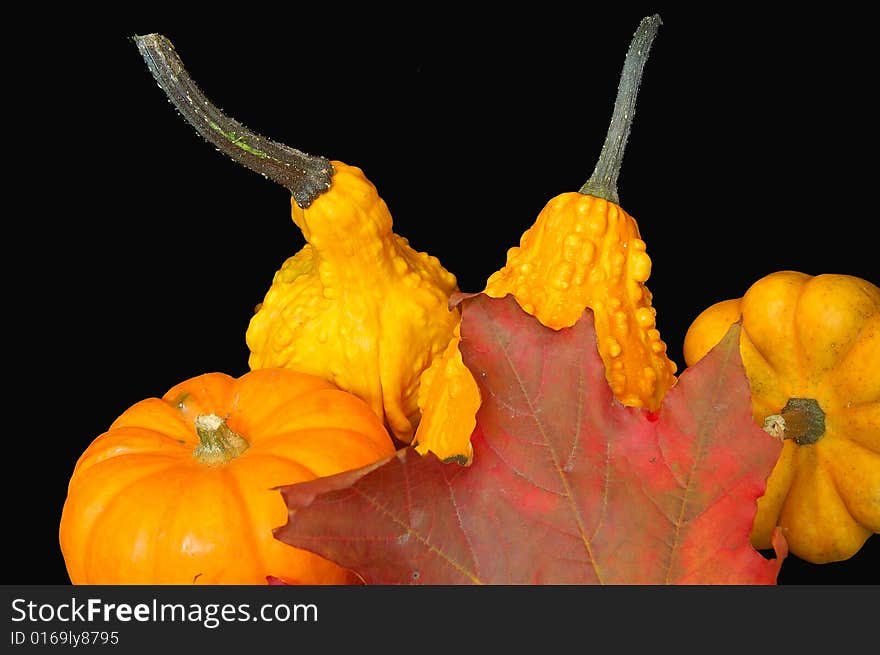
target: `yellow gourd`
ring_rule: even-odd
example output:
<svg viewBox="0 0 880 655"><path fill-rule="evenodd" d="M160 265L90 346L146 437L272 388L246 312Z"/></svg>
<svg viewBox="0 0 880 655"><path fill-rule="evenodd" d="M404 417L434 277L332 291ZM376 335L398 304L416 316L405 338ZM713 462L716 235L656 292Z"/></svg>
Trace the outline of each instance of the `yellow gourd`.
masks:
<svg viewBox="0 0 880 655"><path fill-rule="evenodd" d="M283 264L248 328L246 338L250 351L250 368L285 367L323 377L366 400L400 440L409 441L420 418L417 402L419 377L449 341L460 311L448 309L449 295L457 289L454 276L443 268L435 257L413 250L405 239L392 232L392 219L386 205L359 168L333 161L332 188L304 209L292 202L293 220L302 230L308 245Z"/></svg>
<svg viewBox="0 0 880 655"><path fill-rule="evenodd" d="M605 365L607 379L617 399L630 406L656 410L675 378L676 365L666 356L666 347L656 327L656 311L652 306L652 296L645 284L651 273L652 264L635 220L618 205L617 179L634 112L636 95L649 49L660 23L658 15L642 20L626 56L611 124L596 169L588 182L577 192L564 193L550 200L533 225L523 234L519 246L509 249L505 266L489 277L484 293L494 298L512 294L523 309L546 326L557 330L573 325L588 307L593 311L599 351ZM433 452L442 458L471 458L469 439L480 402L478 387L461 361L457 335L444 353L423 376L420 401L423 417L415 438L419 452Z"/></svg>
<svg viewBox="0 0 880 655"><path fill-rule="evenodd" d="M308 243L282 265L251 321L246 335L251 369L284 367L321 377L365 400L397 438L408 443L419 420L418 394L420 375L449 343L460 312L447 306L450 295L457 290L456 279L435 257L412 249L406 240L392 231L392 216L376 189L359 168L307 154L256 135L212 105L188 75L169 40L156 34L135 39L155 79L187 120L204 137L236 161L287 187L292 193L292 217Z"/></svg>
<svg viewBox="0 0 880 655"><path fill-rule="evenodd" d="M442 460L454 460L464 465L471 461L473 453L470 437L476 425L476 415L481 403L479 388L469 369L464 365L459 346L461 340L460 325L456 325L452 339L445 350L422 375L418 399L419 406L422 411L422 417L413 440L415 448L422 455L432 452Z"/></svg>
<svg viewBox="0 0 880 655"><path fill-rule="evenodd" d="M693 366L723 337L732 323L742 318L740 350L751 388L753 418L769 432L784 439L783 450L769 478L764 496L759 501L751 539L756 548L769 548L772 531L778 524L793 554L814 564L848 559L857 552L871 535L880 531L880 288L862 278L838 274L810 275L793 271L778 271L756 281L741 298L719 302L702 311L689 328L683 345L686 365Z"/></svg>

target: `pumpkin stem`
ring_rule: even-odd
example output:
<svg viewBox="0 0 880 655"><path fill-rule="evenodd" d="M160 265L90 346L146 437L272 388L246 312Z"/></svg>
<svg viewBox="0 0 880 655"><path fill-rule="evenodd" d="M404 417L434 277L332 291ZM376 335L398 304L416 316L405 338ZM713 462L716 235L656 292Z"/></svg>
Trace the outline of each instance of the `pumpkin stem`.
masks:
<svg viewBox="0 0 880 655"><path fill-rule="evenodd" d="M825 434L825 414L816 400L809 398L790 398L780 414L775 414L767 417L764 422L763 429L769 434L782 440L789 439L800 445L810 445L815 443Z"/></svg>
<svg viewBox="0 0 880 655"><path fill-rule="evenodd" d="M651 45L662 22L658 14L643 18L634 35L626 55L620 79L612 117L600 155L591 177L580 189L581 194L598 197L619 205L617 184L624 152L635 112L635 105L644 67L648 57Z"/></svg>
<svg viewBox="0 0 880 655"><path fill-rule="evenodd" d="M201 443L194 449L193 456L201 463L210 466L220 466L228 463L246 451L250 444L245 439L229 428L224 419L214 414L198 415L195 420L195 427Z"/></svg>
<svg viewBox="0 0 880 655"><path fill-rule="evenodd" d="M132 37L150 71L160 87L186 120L205 139L237 162L288 188L299 206L305 210L315 198L330 188L333 169L327 158L309 155L286 145L272 141L253 132L240 123L225 115L207 99L185 69L170 40L159 34Z"/></svg>

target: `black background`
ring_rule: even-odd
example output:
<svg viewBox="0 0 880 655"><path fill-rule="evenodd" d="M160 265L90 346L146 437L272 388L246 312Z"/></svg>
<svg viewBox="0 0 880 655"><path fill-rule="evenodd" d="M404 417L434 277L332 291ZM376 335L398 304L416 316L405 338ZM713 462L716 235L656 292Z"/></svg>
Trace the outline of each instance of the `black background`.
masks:
<svg viewBox="0 0 880 655"><path fill-rule="evenodd" d="M221 156L181 120L154 83L129 36L157 31L169 37L205 94L229 114L269 138L362 167L392 210L396 231L443 261L465 291L479 291L547 201L561 192L577 190L590 173L603 141L626 48L640 17L658 11L664 19L647 68L620 182L621 205L637 220L655 266L649 282L661 332L681 370L683 333L700 310L718 300L741 295L755 280L775 270L852 274L878 284L876 184L875 59L867 16L857 13L777 15L753 9L671 10L655 7L599 12L585 3L581 8L480 14L475 6L351 13L340 6L304 15L210 10L197 27L184 27L179 17L61 14L17 22L14 41L5 43L8 128L4 257L10 427L6 435L4 584L67 584L56 530L69 476L81 451L131 404L205 371L242 375L247 369L246 325L280 264L305 243L289 216L289 192ZM859 584L880 582L880 544L876 535L848 562L816 566L789 557L779 578L782 584Z"/></svg>

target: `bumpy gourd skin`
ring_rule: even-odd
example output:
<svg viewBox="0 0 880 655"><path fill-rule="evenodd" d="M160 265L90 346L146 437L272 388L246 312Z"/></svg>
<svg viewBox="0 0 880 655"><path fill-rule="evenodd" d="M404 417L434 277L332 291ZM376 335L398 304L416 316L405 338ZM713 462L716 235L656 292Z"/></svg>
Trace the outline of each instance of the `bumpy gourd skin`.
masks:
<svg viewBox="0 0 880 655"><path fill-rule="evenodd" d="M448 309L449 296L457 290L455 277L432 256L412 249L405 238L393 233L391 212L360 169L334 160L331 188L304 210L292 201L292 216L308 243L282 265L247 331L246 340L251 351L250 368L285 367L323 377L366 401L399 439L409 442L420 416L417 400L420 375L449 343L461 312Z"/></svg>
<svg viewBox="0 0 880 655"><path fill-rule="evenodd" d="M618 205L617 180L635 109L635 101L647 56L661 21L656 14L643 19L635 33L626 54L608 133L592 175L578 192L563 193L550 200L531 227L522 236L519 247L509 249L505 266L489 278L484 292L493 298L512 294L523 309L545 325L556 330L574 325L588 307L594 312L598 349L604 364L609 385L618 400L627 405L656 410L675 378L676 365L666 357L666 346L656 328L656 313L651 304L652 296L644 284L651 272L651 261L634 219ZM443 458L470 458L470 436L474 426L473 417L480 405L479 390L461 361L457 336L443 355L423 376L421 399L422 423L414 436L420 452L431 451Z"/></svg>
<svg viewBox="0 0 880 655"><path fill-rule="evenodd" d="M783 270L764 277L749 288L743 298L719 302L702 312L688 329L684 344L684 356L688 367L699 361L721 338L732 323L742 317L740 350L751 388L754 420L761 426L767 416L779 414L790 398L816 399L825 416L825 433L814 443L799 444L788 438L767 484L766 493L759 501L751 539L756 548L769 548L772 529L779 525L793 554L814 564L849 559L873 533L880 532L880 288L855 276L832 274L814 276Z"/></svg>
<svg viewBox="0 0 880 655"><path fill-rule="evenodd" d="M651 261L634 219L613 202L574 192L561 194L548 203L521 239L520 246L509 249L505 266L489 277L484 293L494 298L512 294L523 309L549 328L558 329L572 326L588 307L593 311L599 351L605 365L607 380L617 399L627 405L657 411L664 395L675 381L676 364L666 357L666 346L656 328L656 311L651 304L652 295L644 283L651 273ZM470 437L480 400L478 389L458 350L458 332L446 350L423 375L419 404L422 410L422 423L415 434L419 452L433 451L439 458L471 457Z"/></svg>
<svg viewBox="0 0 880 655"><path fill-rule="evenodd" d="M656 410L675 378L676 365L666 355L666 346L656 328L656 311L651 305L652 296L645 284L650 275L652 263L635 220L616 204L597 197L573 192L559 195L547 204L532 227L523 234L519 246L509 249L506 265L488 279L486 294L496 298L512 293L524 310L539 319L543 324L556 330L572 326L588 307L593 311L599 351L605 365L607 379L616 397L626 405Z"/></svg>

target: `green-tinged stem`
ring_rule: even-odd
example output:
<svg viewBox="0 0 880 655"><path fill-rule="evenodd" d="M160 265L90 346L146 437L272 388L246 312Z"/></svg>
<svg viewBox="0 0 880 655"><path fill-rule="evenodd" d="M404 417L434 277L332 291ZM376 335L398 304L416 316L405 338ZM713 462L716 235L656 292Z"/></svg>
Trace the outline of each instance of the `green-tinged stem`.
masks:
<svg viewBox="0 0 880 655"><path fill-rule="evenodd" d="M780 414L771 415L766 418L763 427L770 434L780 439L790 439L800 445L810 445L815 443L825 434L825 414L816 400L809 398L790 398Z"/></svg>
<svg viewBox="0 0 880 655"><path fill-rule="evenodd" d="M220 417L214 414L198 415L195 420L195 427L201 443L194 449L193 456L201 463L211 466L218 466L228 463L246 451L250 444L245 439L229 428L225 421Z"/></svg>
<svg viewBox="0 0 880 655"><path fill-rule="evenodd" d="M644 68L653 41L662 22L659 16L655 14L642 20L633 38L625 58L612 117L603 147L593 173L589 180L581 188L579 193L598 197L619 204L617 184L625 148L635 112L635 106Z"/></svg>
<svg viewBox="0 0 880 655"><path fill-rule="evenodd" d="M333 170L329 161L323 157L313 156L256 134L237 121L224 115L214 104L210 102L189 75L169 39L159 34L150 34L133 38L150 71L160 87L188 123L192 125L201 136L237 162L288 188L299 206L306 209L316 197L330 188Z"/></svg>

